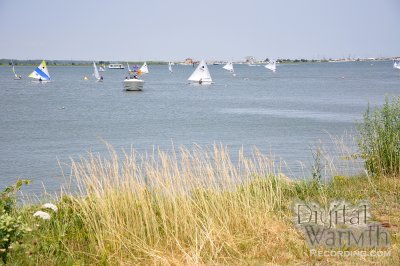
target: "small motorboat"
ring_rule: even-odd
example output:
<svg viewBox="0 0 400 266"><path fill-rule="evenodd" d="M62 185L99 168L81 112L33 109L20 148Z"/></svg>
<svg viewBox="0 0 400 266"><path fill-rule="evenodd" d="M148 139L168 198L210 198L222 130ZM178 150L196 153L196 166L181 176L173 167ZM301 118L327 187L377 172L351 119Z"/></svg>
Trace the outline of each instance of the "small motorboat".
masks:
<svg viewBox="0 0 400 266"><path fill-rule="evenodd" d="M143 90L144 80L139 79L135 76L131 77L127 77L123 82L125 91L141 91Z"/></svg>

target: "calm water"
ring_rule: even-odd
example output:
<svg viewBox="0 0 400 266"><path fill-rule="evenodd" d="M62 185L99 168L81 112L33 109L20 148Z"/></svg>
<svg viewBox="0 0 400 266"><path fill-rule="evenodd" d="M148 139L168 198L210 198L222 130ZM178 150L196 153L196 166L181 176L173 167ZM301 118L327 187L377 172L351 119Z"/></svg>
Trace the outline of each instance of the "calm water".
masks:
<svg viewBox="0 0 400 266"><path fill-rule="evenodd" d="M53 82L48 84L33 84L27 77L20 81L13 81L10 67L0 67L0 186L4 187L20 177L29 178L35 182L24 191L37 192L42 190L42 182L48 191L57 191L62 181L58 160L66 164L70 158L76 158L91 151L107 154L103 140L109 142L118 150L132 146L141 151L151 150L154 145L167 149L171 149L171 143L189 145L195 144L206 145L221 141L235 152L243 145L247 149L256 146L263 151L283 158L289 165L293 175L300 175L301 169L298 162L311 163L310 146L321 140L325 141L330 138L327 133L339 135L354 128L355 122L360 121L369 101L372 107L382 105L385 95L400 95L400 72L392 68L391 62L355 63L332 63L279 65L277 73L268 72L265 68L235 65L237 76L233 77L218 66L209 66L215 85L206 87L188 86L185 81L194 69L190 66L174 66L174 73L170 75L166 66L149 66L150 74L145 77L146 84L144 92L126 92L122 90L122 81L126 74L126 70L107 70L104 74L104 84L81 80L86 75L91 78L92 67L49 67ZM34 67L15 67L24 78L32 71Z"/></svg>

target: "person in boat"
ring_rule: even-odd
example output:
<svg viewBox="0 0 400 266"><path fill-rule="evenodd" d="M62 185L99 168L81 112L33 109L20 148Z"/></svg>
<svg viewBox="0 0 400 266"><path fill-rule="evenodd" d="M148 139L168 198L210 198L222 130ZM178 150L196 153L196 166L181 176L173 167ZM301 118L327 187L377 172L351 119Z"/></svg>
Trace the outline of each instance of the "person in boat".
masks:
<svg viewBox="0 0 400 266"><path fill-rule="evenodd" d="M42 82L42 78L40 76L39 81L40 82Z"/></svg>
<svg viewBox="0 0 400 266"><path fill-rule="evenodd" d="M134 79L138 79L138 76L136 75L133 76Z"/></svg>
<svg viewBox="0 0 400 266"><path fill-rule="evenodd" d="M102 82L103 80L103 76L101 74L100 79Z"/></svg>
<svg viewBox="0 0 400 266"><path fill-rule="evenodd" d="M201 86L202 82L202 78L199 79L199 83Z"/></svg>

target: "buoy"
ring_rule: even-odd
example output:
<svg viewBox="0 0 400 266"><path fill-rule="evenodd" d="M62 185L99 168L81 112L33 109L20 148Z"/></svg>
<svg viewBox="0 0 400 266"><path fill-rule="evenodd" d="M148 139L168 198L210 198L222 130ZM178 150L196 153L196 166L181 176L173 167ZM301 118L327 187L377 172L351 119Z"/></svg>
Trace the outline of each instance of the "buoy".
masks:
<svg viewBox="0 0 400 266"><path fill-rule="evenodd" d="M86 76L82 79L87 80L88 80L88 77Z"/></svg>

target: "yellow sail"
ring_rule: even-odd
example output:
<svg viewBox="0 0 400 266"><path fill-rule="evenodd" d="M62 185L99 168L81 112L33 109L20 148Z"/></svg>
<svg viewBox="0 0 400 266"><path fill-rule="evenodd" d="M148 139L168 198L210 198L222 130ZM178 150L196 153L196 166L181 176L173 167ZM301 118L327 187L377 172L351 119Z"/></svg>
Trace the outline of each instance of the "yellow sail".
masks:
<svg viewBox="0 0 400 266"><path fill-rule="evenodd" d="M39 66L28 76L35 79L47 80L45 81L50 80L50 76L48 70L45 60L43 60Z"/></svg>

